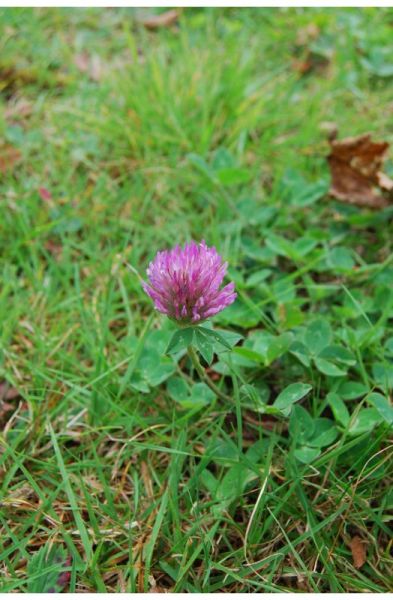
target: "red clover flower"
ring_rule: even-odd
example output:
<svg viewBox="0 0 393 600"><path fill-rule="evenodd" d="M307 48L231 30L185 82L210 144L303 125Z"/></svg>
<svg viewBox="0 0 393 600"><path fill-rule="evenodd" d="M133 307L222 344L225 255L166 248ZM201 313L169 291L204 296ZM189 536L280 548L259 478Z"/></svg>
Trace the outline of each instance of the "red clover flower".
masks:
<svg viewBox="0 0 393 600"><path fill-rule="evenodd" d="M192 241L183 248L177 246L170 250L158 252L155 258L149 265L147 272L149 283L144 282L143 287L145 291L152 299L157 310L183 325L190 324L197 324L218 313L235 301L237 295L234 291L234 282L230 283L219 290L228 267L214 247L208 247L204 241L199 244Z"/></svg>

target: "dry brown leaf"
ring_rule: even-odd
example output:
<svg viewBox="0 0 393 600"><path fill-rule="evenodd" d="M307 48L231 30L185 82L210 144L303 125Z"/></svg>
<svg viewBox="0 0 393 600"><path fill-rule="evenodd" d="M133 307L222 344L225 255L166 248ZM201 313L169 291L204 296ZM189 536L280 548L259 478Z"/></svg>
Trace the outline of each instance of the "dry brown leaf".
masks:
<svg viewBox="0 0 393 600"><path fill-rule="evenodd" d="M321 74L325 74L330 65L332 54L332 52L322 53L312 48L312 43L316 41L320 34L320 29L316 24L311 23L305 27L298 30L293 52L295 57L292 62L293 69L303 76L312 73Z"/></svg>
<svg viewBox="0 0 393 600"><path fill-rule="evenodd" d="M26 99L22 97L18 98L12 98L7 104L7 106L4 111L4 115L7 120L22 120L27 117L31 115L33 111L33 103Z"/></svg>
<svg viewBox="0 0 393 600"><path fill-rule="evenodd" d="M352 553L354 567L358 569L362 567L366 561L366 542L360 536L356 535L350 541L349 545Z"/></svg>
<svg viewBox="0 0 393 600"><path fill-rule="evenodd" d="M83 52L74 56L74 63L77 68L82 72L87 74L92 81L98 82L102 78L103 72L103 67L101 59L98 55L90 55L86 52Z"/></svg>
<svg viewBox="0 0 393 600"><path fill-rule="evenodd" d="M10 386L9 382L4 381L0 383L0 400L2 400L7 401L12 400L20 396L20 392L14 387Z"/></svg>
<svg viewBox="0 0 393 600"><path fill-rule="evenodd" d="M3 426L7 422L9 414L10 413L14 412L16 408L16 404L12 404L12 400L14 400L20 396L20 392L16 388L11 386L7 381L2 381L0 384L0 425Z"/></svg>
<svg viewBox="0 0 393 600"><path fill-rule="evenodd" d="M320 28L314 23L310 23L297 31L296 42L296 46L304 46L317 39L320 33Z"/></svg>
<svg viewBox="0 0 393 600"><path fill-rule="evenodd" d="M179 17L180 13L179 9L172 9L157 15L151 15L139 18L138 21L146 28L150 30L155 30L164 27L169 27L176 23Z"/></svg>
<svg viewBox="0 0 393 600"><path fill-rule="evenodd" d="M313 72L321 74L324 73L329 66L330 62L329 58L320 55L309 50L304 58L299 60L295 59L292 64L294 70L298 72L301 75L305 75Z"/></svg>
<svg viewBox="0 0 393 600"><path fill-rule="evenodd" d="M21 157L21 152L13 146L9 145L4 146L0 146L0 173L6 174L5 173L13 170L14 166L20 161Z"/></svg>
<svg viewBox="0 0 393 600"><path fill-rule="evenodd" d="M346 138L342 140L334 140L330 141L331 152L327 159L330 167L332 179L330 190L330 195L341 201L360 206L366 206L372 208L383 208L389 204L389 194L383 195L383 192L393 192L393 181L381 171L389 144L385 142L371 142L371 134L365 134L357 137Z"/></svg>

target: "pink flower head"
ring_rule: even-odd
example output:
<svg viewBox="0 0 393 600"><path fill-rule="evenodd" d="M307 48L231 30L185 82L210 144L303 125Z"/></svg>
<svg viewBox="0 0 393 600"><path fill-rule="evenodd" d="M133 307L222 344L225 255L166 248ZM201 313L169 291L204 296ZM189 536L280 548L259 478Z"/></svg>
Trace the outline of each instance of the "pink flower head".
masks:
<svg viewBox="0 0 393 600"><path fill-rule="evenodd" d="M234 302L237 295L234 291L234 283L230 283L219 289L227 270L227 262L224 263L214 247L209 248L203 240L200 244L193 241L181 248L177 246L171 250L159 252L149 265L147 272L149 283L144 283L143 288L152 299L157 310L172 319L183 324L192 323L196 324L216 314Z"/></svg>

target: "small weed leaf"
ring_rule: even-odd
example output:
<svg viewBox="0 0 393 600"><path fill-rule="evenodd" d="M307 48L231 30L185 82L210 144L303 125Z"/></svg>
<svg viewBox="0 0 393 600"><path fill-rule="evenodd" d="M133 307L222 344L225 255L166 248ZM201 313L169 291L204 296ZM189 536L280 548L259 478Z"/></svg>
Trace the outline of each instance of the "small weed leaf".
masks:
<svg viewBox="0 0 393 600"><path fill-rule="evenodd" d="M189 394L189 390L185 380L180 377L176 376L170 378L167 383L167 389L168 393L174 401L181 402L186 400Z"/></svg>
<svg viewBox="0 0 393 600"><path fill-rule="evenodd" d="M335 377L340 377L346 375L347 371L342 369L338 367L333 363L329 361L322 358L315 358L315 365L320 372L328 376Z"/></svg>
<svg viewBox="0 0 393 600"><path fill-rule="evenodd" d="M289 204L299 207L305 207L314 204L328 193L329 184L327 180L319 180L313 183L309 183L300 173L292 169L288 169L285 173L281 184L283 189L282 192Z"/></svg>
<svg viewBox="0 0 393 600"><path fill-rule="evenodd" d="M309 464L319 456L321 452L320 448L316 448L305 445L295 450L294 453L295 457L301 462L305 464Z"/></svg>
<svg viewBox="0 0 393 600"><path fill-rule="evenodd" d="M188 327L190 328L179 329L175 331L170 340L166 350L166 354L171 354L176 353L182 350L187 350L188 346L192 345L194 337L194 328Z"/></svg>
<svg viewBox="0 0 393 600"><path fill-rule="evenodd" d="M380 414L376 409L372 408L364 408L366 409L361 409L355 418L352 417L349 429L349 433L352 435L359 435L363 433L372 431L374 427L380 424L383 419Z"/></svg>
<svg viewBox="0 0 393 600"><path fill-rule="evenodd" d="M204 327L200 327L199 329L203 334L204 336L209 338L214 342L218 343L219 344L227 349L231 350L232 346L223 335L222 335L215 330L209 329Z"/></svg>
<svg viewBox="0 0 393 600"><path fill-rule="evenodd" d="M306 443L313 435L315 426L314 421L312 417L307 410L306 410L301 406L295 405L292 409L291 415L289 423L289 432L291 436L299 445Z"/></svg>
<svg viewBox="0 0 393 600"><path fill-rule="evenodd" d="M366 561L366 542L359 537L361 536L354 536L350 542L350 547L352 554L354 567L358 569L362 567Z"/></svg>
<svg viewBox="0 0 393 600"><path fill-rule="evenodd" d="M201 328L196 328L194 337L197 348L208 365L212 363L214 352L213 345L214 347L214 341L211 336L206 335Z"/></svg>
<svg viewBox="0 0 393 600"><path fill-rule="evenodd" d="M338 392L341 398L345 400L350 400L360 398L367 394L369 390L365 384L359 382L351 381L345 381L341 383L338 389Z"/></svg>
<svg viewBox="0 0 393 600"><path fill-rule="evenodd" d="M325 418L318 418L314 420L314 430L310 440L308 442L309 446L322 448L331 445L336 439L338 435L338 431L334 424L332 420Z"/></svg>
<svg viewBox="0 0 393 600"><path fill-rule="evenodd" d="M311 391L312 387L311 385L303 383L293 383L286 387L279 395L274 402L273 407L280 410L285 414L289 414L293 404L301 399L305 396Z"/></svg>
<svg viewBox="0 0 393 600"><path fill-rule="evenodd" d="M379 393L371 393L367 398L368 403L374 406L375 408L382 417L389 425L393 425L393 408L388 399Z"/></svg>
<svg viewBox="0 0 393 600"><path fill-rule="evenodd" d="M325 349L330 343L332 338L332 334L330 325L327 320L322 319L318 319L309 325L306 331L305 336L305 344L311 354L315 356L319 355L323 349Z"/></svg>
<svg viewBox="0 0 393 600"><path fill-rule="evenodd" d="M27 578L28 576L27 591L30 593L55 593L63 591L70 579L70 572L71 558L69 557L65 548L61 546L52 546L51 548L45 545L31 557L27 567Z"/></svg>
<svg viewBox="0 0 393 600"><path fill-rule="evenodd" d="M338 394L332 392L327 395L327 400L332 410L334 416L336 420L339 424L345 428L347 427L350 420L349 412L345 404Z"/></svg>

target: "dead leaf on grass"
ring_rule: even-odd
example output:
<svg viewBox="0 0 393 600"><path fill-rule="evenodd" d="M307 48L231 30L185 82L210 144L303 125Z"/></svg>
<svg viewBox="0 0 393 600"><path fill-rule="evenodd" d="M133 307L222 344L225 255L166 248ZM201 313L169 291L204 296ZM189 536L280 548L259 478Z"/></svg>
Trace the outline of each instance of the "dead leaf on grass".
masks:
<svg viewBox="0 0 393 600"><path fill-rule="evenodd" d="M318 25L311 23L305 27L298 30L295 43L294 50L295 57L292 63L293 69L303 76L312 73L317 73L321 74L325 72L330 65L333 52L330 48L317 47L321 32Z"/></svg>
<svg viewBox="0 0 393 600"><path fill-rule="evenodd" d="M296 46L300 47L308 45L311 42L318 38L320 34L320 28L314 23L310 23L304 27L300 28L297 32L296 39Z"/></svg>
<svg viewBox="0 0 393 600"><path fill-rule="evenodd" d="M354 567L358 569L362 567L366 561L366 542L360 536L356 535L350 541L349 545L352 553Z"/></svg>
<svg viewBox="0 0 393 600"><path fill-rule="evenodd" d="M32 114L33 110L33 103L26 99L27 98L19 97L20 98L15 97L10 99L4 111L4 116L6 120L11 121L20 121L28 117Z"/></svg>
<svg viewBox="0 0 393 600"><path fill-rule="evenodd" d="M40 187L38 190L38 192L42 200L49 203L52 199L52 195L50 191L46 188L44 187Z"/></svg>
<svg viewBox="0 0 393 600"><path fill-rule="evenodd" d="M101 59L98 55L90 55L86 52L83 52L74 56L74 62L77 68L82 72L87 74L92 81L98 82L102 78L103 72L103 67Z"/></svg>
<svg viewBox="0 0 393 600"><path fill-rule="evenodd" d="M383 208L389 205L389 193L393 192L393 181L381 171L389 145L387 142L371 142L371 134L365 134L360 136L330 141L331 152L327 159L330 167L332 179L329 194L339 200L347 203L374 208Z"/></svg>
<svg viewBox="0 0 393 600"><path fill-rule="evenodd" d="M0 383L0 400L7 401L12 400L20 396L20 392L14 387L11 386L8 382L4 381Z"/></svg>
<svg viewBox="0 0 393 600"><path fill-rule="evenodd" d="M20 397L20 392L14 387L10 385L7 381L2 381L4 382L0 382L0 425L2 426L8 421L9 417L9 413L13 413L16 409L16 404L11 402L19 397Z"/></svg>
<svg viewBox="0 0 393 600"><path fill-rule="evenodd" d="M155 30L160 28L169 27L175 24L179 18L180 12L178 9L172 9L156 15L151 15L138 18L138 22L143 25L146 29Z"/></svg>
<svg viewBox="0 0 393 600"><path fill-rule="evenodd" d="M12 146L7 144L8 145L0 146L0 173L4 174L8 172L12 172L17 163L21 160L21 152L16 148Z"/></svg>

